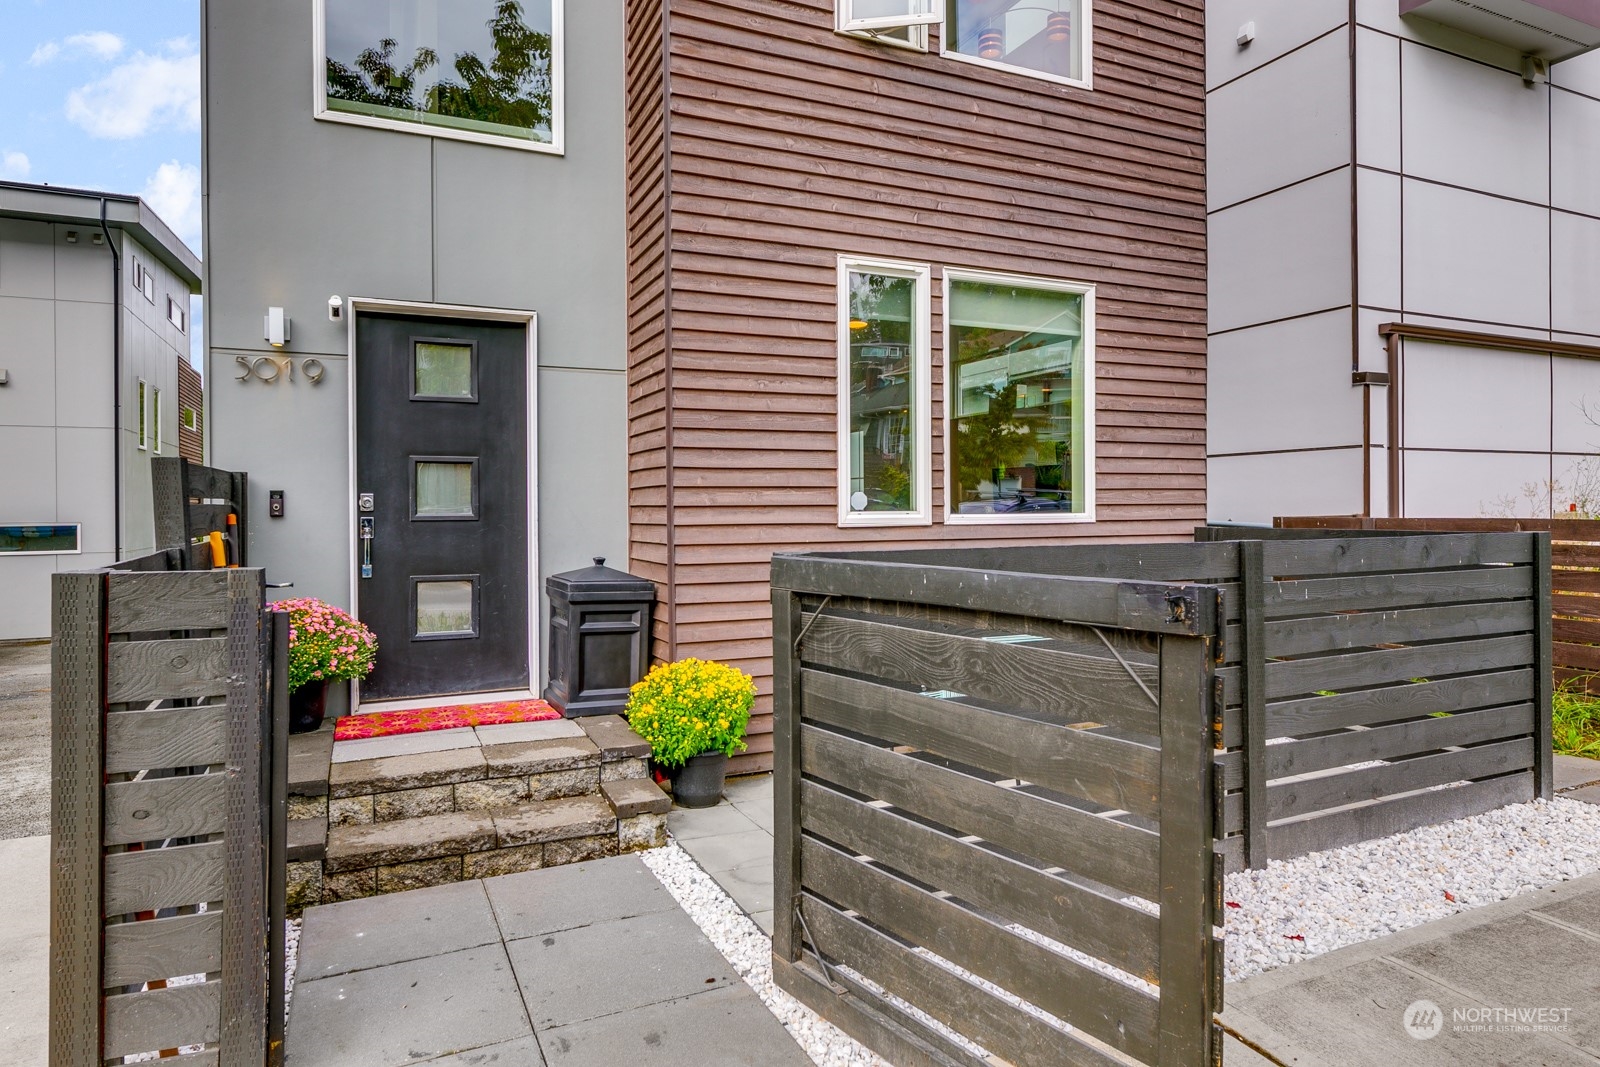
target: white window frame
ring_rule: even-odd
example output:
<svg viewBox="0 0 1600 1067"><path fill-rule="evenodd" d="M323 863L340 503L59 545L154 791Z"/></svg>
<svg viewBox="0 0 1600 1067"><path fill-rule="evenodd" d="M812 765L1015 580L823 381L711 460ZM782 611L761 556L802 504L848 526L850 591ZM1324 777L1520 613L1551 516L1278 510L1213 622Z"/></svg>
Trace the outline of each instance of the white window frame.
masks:
<svg viewBox="0 0 1600 1067"><path fill-rule="evenodd" d="M162 451L161 414L161 388L153 387L151 391L151 399L152 415L150 421L152 432L152 454L159 455Z"/></svg>
<svg viewBox="0 0 1600 1067"><path fill-rule="evenodd" d="M877 43L930 53L930 38L939 38L938 54L942 57L993 69L1087 90L1093 90L1093 0L1082 0L1082 26L1074 28L1074 44L1080 51L1082 78L1076 79L950 50L942 38L950 0L931 0L935 9L930 16L884 17L869 19L851 18L852 0L835 0L836 32L872 40ZM883 36L884 30L907 29L911 40L905 41Z"/></svg>
<svg viewBox="0 0 1600 1067"><path fill-rule="evenodd" d="M37 523L0 521L0 526L10 527L15 526L28 527L33 526L58 528L67 526L74 527L76 548L68 549L28 550L16 551L0 551L0 559L27 556L74 555L83 553L83 538L82 523L66 522L43 522Z"/></svg>
<svg viewBox="0 0 1600 1067"><path fill-rule="evenodd" d="M565 114L565 95L564 72L565 49L564 0L550 0L552 8L551 26L552 42L551 71L551 141L539 142L525 139L350 113L331 109L328 105L326 78L326 0L313 0L314 17L313 38L314 43L313 94L315 119L423 136L464 141L564 156Z"/></svg>
<svg viewBox="0 0 1600 1067"><path fill-rule="evenodd" d="M170 294L167 298L167 317L170 324L174 326L181 332L186 332L187 315L185 310Z"/></svg>
<svg viewBox="0 0 1600 1067"><path fill-rule="evenodd" d="M932 526L931 309L931 264L842 255L837 260L837 398L838 527ZM852 511L848 503L851 495L850 446L850 302L849 275L854 272L912 279L916 283L912 309L913 367L914 380L910 391L911 421L915 434L912 509L904 512Z"/></svg>
<svg viewBox="0 0 1600 1067"><path fill-rule="evenodd" d="M148 384L144 378L138 378L136 386L137 421L136 426L137 446L138 450L148 450L149 446L148 403Z"/></svg>
<svg viewBox="0 0 1600 1067"><path fill-rule="evenodd" d="M1083 524L1096 521L1095 471L1096 455L1095 328L1095 285L1028 275L946 267L943 273L942 306L943 379L944 489L945 523L951 525ZM953 422L949 391L954 378L951 339L951 295L953 283L961 281L1008 284L1082 296L1083 362L1083 449L1084 481L1081 511L1069 513L1056 512L984 514L959 514L952 499L956 479L953 475ZM1079 495L1079 486L1073 485L1074 498Z"/></svg>
<svg viewBox="0 0 1600 1067"><path fill-rule="evenodd" d="M180 406L180 428L199 433L201 430L201 421L198 409L186 406Z"/></svg>
<svg viewBox="0 0 1600 1067"><path fill-rule="evenodd" d="M885 16L858 18L854 16L855 0L836 0L836 27L840 32L873 34L880 31L942 25L945 19L944 5L947 0L904 0L908 12L903 16ZM917 6L926 6L928 11L919 15L911 9Z"/></svg>
<svg viewBox="0 0 1600 1067"><path fill-rule="evenodd" d="M1006 71L1029 77L1079 88L1092 90L1093 0L1082 0L1082 27L1073 26L1074 46L1080 50L1082 78L1076 79L951 50L941 41L941 56L950 59L996 70Z"/></svg>

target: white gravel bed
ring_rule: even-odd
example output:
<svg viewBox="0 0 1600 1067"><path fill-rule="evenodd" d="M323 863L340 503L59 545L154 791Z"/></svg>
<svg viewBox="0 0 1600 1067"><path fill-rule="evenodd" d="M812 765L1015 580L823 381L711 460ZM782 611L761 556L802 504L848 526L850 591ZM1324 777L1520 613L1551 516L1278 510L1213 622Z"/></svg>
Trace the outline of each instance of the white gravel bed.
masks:
<svg viewBox="0 0 1600 1067"><path fill-rule="evenodd" d="M1268 864L1267 869L1234 873L1226 878L1226 980L1239 981L1258 973L1514 896L1518 893L1600 871L1600 807L1559 797L1511 806L1448 823Z"/></svg>
<svg viewBox="0 0 1600 1067"><path fill-rule="evenodd" d="M764 932L676 842L663 847L638 853L649 868L818 1067L893 1067L888 1063L774 985L771 972L771 943Z"/></svg>

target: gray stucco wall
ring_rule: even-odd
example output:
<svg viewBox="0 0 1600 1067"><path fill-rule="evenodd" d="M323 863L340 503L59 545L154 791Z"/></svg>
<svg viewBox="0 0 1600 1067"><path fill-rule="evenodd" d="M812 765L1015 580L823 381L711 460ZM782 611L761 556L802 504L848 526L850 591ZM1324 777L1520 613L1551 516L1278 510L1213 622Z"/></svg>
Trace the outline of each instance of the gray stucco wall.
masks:
<svg viewBox="0 0 1600 1067"><path fill-rule="evenodd" d="M94 226L9 218L0 220L0 367L8 371L9 383L0 389L0 462L0 523L82 523L81 554L0 556L0 640L44 638L50 635L50 576L55 572L103 567L115 561L117 538L114 528L113 269L109 249L93 243ZM177 358L187 358L187 338L166 322L166 297L177 295L187 313L189 287L133 239L116 231L125 266L136 256L157 278L153 304L133 289L130 270L124 270L123 313L123 559L149 552L154 544L148 464L152 451L137 449L137 380L162 390L162 453L177 454Z"/></svg>
<svg viewBox="0 0 1600 1067"><path fill-rule="evenodd" d="M1600 200L1593 177L1600 155L1600 54L1555 64L1549 84L1524 85L1512 50L1397 14L1393 0L1357 0L1354 52L1345 0L1266 4L1226 0L1208 8L1211 328L1208 415L1210 515L1217 520L1266 521L1276 514L1361 512L1363 391L1351 386L1352 347L1363 370L1387 369L1380 324L1394 321L1545 340L1600 344L1600 315L1592 296L1600 279ZM1510 497L1528 515L1523 487L1571 478L1600 439L1574 402L1581 396L1600 406L1600 362L1406 341L1405 350L1403 511L1415 515L1497 513ZM1386 513L1386 392L1371 388L1372 513ZM1254 20L1258 38L1246 48L1234 42L1241 23Z"/></svg>
<svg viewBox="0 0 1600 1067"><path fill-rule="evenodd" d="M561 156L318 121L313 116L312 0L278 4L208 4L205 11L206 205L208 455L215 466L248 471L252 488L251 561L268 568L270 581L295 581L294 592L349 606L348 327L326 317L330 295L537 312L538 318L538 469L540 602L544 576L587 564L593 554L626 559L626 365L622 0L566 0L565 154ZM328 371L321 384L236 382L236 358L272 353L260 334L267 307L283 306L292 321L292 341L278 354L323 359ZM267 490L286 490L286 518L266 519Z"/></svg>

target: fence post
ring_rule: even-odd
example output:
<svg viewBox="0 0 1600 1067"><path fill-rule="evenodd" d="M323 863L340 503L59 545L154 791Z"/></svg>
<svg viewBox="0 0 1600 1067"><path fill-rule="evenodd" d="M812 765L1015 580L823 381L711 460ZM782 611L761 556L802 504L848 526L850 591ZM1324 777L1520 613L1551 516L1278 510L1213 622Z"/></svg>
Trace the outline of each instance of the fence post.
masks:
<svg viewBox="0 0 1600 1067"><path fill-rule="evenodd" d="M1244 734L1243 755L1244 821L1244 867L1249 868L1265 867L1268 861L1266 837L1267 821L1266 756L1266 706L1263 543L1258 540L1239 541L1239 569L1241 577L1241 624L1243 636L1240 664L1243 680L1243 708Z"/></svg>
<svg viewBox="0 0 1600 1067"><path fill-rule="evenodd" d="M774 725L774 898L773 955L789 963L799 959L801 943L798 927L797 907L800 882L800 733L799 656L794 644L800 630L800 599L796 592L774 586L771 591L774 651L773 705Z"/></svg>
<svg viewBox="0 0 1600 1067"><path fill-rule="evenodd" d="M1213 947L1213 807L1211 803L1213 772L1211 693L1213 672L1211 636L1185 637L1166 635L1160 643L1160 869L1158 1067L1191 1067L1213 1063L1214 1013L1220 1006L1220 979Z"/></svg>
<svg viewBox="0 0 1600 1067"><path fill-rule="evenodd" d="M105 614L103 573L60 573L53 577L52 660L52 841L49 1063L53 1067L90 1067L101 1063L102 891L101 881Z"/></svg>
<svg viewBox="0 0 1600 1067"><path fill-rule="evenodd" d="M286 963L285 927L286 893L288 722L288 613L267 609L263 612L271 639L266 643L270 700L265 714L267 735L270 741L264 762L270 787L270 804L264 808L268 846L268 869L267 873L269 953L267 1011L267 1064L276 1067L283 1063L286 1004L284 983Z"/></svg>
<svg viewBox="0 0 1600 1067"><path fill-rule="evenodd" d="M228 609L227 648L229 679L227 699L227 794L224 833L225 848L220 1063L245 1067L266 1062L267 934L265 887L262 869L266 844L262 834L262 810L268 798L262 795L261 770L266 739L263 735L264 662L263 573L259 570L229 570L227 582Z"/></svg>
<svg viewBox="0 0 1600 1067"><path fill-rule="evenodd" d="M1535 796L1549 800L1553 795L1554 774L1553 769L1552 706L1554 691L1553 671L1552 616L1552 560L1551 533L1529 533L1532 540L1532 554L1535 625Z"/></svg>

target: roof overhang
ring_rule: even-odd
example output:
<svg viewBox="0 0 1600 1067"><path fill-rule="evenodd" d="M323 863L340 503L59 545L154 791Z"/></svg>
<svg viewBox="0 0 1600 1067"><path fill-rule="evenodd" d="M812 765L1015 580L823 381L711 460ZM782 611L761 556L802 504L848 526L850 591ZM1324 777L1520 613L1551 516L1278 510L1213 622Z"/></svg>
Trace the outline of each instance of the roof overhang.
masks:
<svg viewBox="0 0 1600 1067"><path fill-rule="evenodd" d="M129 232L153 255L171 269L197 294L201 289L201 262L195 254L146 203L138 197L16 182L0 182L0 217L25 219L57 223L73 223L98 228L103 200L107 225Z"/></svg>
<svg viewBox="0 0 1600 1067"><path fill-rule="evenodd" d="M1423 18L1506 46L1552 63L1578 55L1600 46L1600 0L1399 0L1399 13Z"/></svg>

